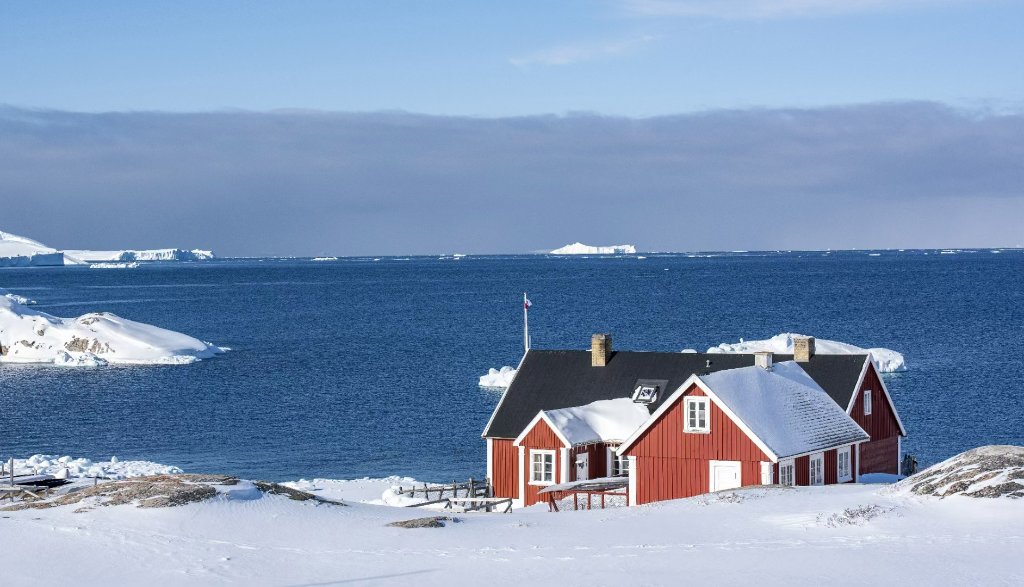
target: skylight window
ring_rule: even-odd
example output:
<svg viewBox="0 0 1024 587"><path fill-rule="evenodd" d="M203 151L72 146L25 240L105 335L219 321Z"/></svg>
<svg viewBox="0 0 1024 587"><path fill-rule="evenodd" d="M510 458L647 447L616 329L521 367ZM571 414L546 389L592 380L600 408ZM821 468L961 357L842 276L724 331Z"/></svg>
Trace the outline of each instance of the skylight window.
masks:
<svg viewBox="0 0 1024 587"><path fill-rule="evenodd" d="M634 389L633 400L638 403L649 404L657 400L659 390L660 386L656 385L641 384Z"/></svg>

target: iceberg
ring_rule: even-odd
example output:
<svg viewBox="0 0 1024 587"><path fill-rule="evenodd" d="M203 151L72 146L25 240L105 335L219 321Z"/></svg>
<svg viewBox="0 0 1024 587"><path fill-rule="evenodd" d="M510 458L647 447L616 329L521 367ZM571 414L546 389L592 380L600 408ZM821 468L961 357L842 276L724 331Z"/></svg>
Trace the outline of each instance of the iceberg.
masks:
<svg viewBox="0 0 1024 587"><path fill-rule="evenodd" d="M175 248L159 249L99 251L85 250L58 250L31 239L10 233L0 232L0 267L56 266L71 265L79 265L89 263L124 263L166 261L203 261L215 258L213 251L199 249L188 250Z"/></svg>
<svg viewBox="0 0 1024 587"><path fill-rule="evenodd" d="M479 377L479 386L485 388L500 389L504 389L508 388L516 374L517 370L510 366L504 366L499 369L490 368L487 374Z"/></svg>
<svg viewBox="0 0 1024 587"><path fill-rule="evenodd" d="M637 253L635 245L630 244L599 246L591 246L576 242L550 251L550 254L557 255L608 255L633 254Z"/></svg>
<svg viewBox="0 0 1024 587"><path fill-rule="evenodd" d="M815 338L815 351L820 354L870 354L880 372L887 373L906 371L907 367L903 355L896 351L884 348L862 348L851 344L824 339ZM805 336L793 333L782 333L765 340L744 341L742 338L739 343L723 343L708 349L707 353L740 353L747 354L761 351L765 351L780 354L793 354L793 339Z"/></svg>
<svg viewBox="0 0 1024 587"><path fill-rule="evenodd" d="M92 263L132 262L183 261L201 261L213 259L215 256L212 251L199 249L188 250L173 248L166 249L132 250L99 251L83 250L70 250L64 251L67 255L82 261Z"/></svg>
<svg viewBox="0 0 1024 587"><path fill-rule="evenodd" d="M0 267L56 266L62 266L66 264L74 264L74 261L68 263L64 253L28 238L0 231Z"/></svg>
<svg viewBox="0 0 1024 587"><path fill-rule="evenodd" d="M186 364L214 356L228 350L183 334L122 318L110 313L91 313L75 318L62 318L28 308L14 295L0 295L0 363L38 363L72 367L95 367L110 364Z"/></svg>

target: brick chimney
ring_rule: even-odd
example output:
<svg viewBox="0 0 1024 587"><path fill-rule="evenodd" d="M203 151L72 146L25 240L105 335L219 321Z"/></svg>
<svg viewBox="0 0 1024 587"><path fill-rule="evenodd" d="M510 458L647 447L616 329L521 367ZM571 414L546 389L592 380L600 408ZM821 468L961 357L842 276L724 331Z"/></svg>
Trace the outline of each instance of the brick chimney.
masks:
<svg viewBox="0 0 1024 587"><path fill-rule="evenodd" d="M815 353L815 341L814 337L793 337L793 357L796 362L809 362Z"/></svg>
<svg viewBox="0 0 1024 587"><path fill-rule="evenodd" d="M769 371L772 369L773 361L773 353L769 351L760 351L754 353L755 365L761 368Z"/></svg>
<svg viewBox="0 0 1024 587"><path fill-rule="evenodd" d="M612 338L611 334L593 334L592 339L592 366L597 367L602 367L606 365L610 359L612 348Z"/></svg>

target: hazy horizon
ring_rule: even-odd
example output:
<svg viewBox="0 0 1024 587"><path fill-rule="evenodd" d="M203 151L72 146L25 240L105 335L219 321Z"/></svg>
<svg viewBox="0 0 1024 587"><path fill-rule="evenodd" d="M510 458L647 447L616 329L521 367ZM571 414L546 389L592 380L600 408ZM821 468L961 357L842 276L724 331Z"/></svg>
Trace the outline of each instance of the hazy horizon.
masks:
<svg viewBox="0 0 1024 587"><path fill-rule="evenodd" d="M339 3L321 0L290 4L263 1L208 3L187 0L158 7L119 0L84 3L58 1L0 7L0 228L62 248L207 248L225 256L289 256L531 252L579 241L598 245L633 243L651 251L1010 247L1024 243L1024 37L1019 32L1024 5L1004 0L611 0L553 3L530 0L506 6L457 0L443 5Z"/></svg>

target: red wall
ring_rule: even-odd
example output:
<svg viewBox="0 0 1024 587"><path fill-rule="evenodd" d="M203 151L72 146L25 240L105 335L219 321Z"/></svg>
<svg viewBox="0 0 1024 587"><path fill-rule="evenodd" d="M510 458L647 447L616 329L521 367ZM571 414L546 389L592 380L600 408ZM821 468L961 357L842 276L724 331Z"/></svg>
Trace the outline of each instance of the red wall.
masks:
<svg viewBox="0 0 1024 587"><path fill-rule="evenodd" d="M491 481L495 497L518 498L518 448L513 445L514 439L491 439L492 445L492 471L493 477Z"/></svg>
<svg viewBox="0 0 1024 587"><path fill-rule="evenodd" d="M525 485L524 506L528 506L544 500L538 499L538 491L543 487L530 484L530 449L543 449L555 451L555 467L554 472L555 482L559 483L564 481L561 477L562 466L560 449L564 448L564 444L544 420L539 420L523 441L521 445L525 448L523 458L523 470L526 481Z"/></svg>
<svg viewBox="0 0 1024 587"><path fill-rule="evenodd" d="M577 454L586 453L589 455L589 478L592 479L606 476L607 472L607 445L603 443L597 443L574 448L570 452L569 475L570 481L577 481L576 458Z"/></svg>
<svg viewBox="0 0 1024 587"><path fill-rule="evenodd" d="M868 367L863 383L858 391L850 416L869 434L871 440L861 445L860 474L871 473L898 473L898 447L899 425L882 389L882 384L873 364ZM872 392L872 414L864 416L863 392L869 388Z"/></svg>
<svg viewBox="0 0 1024 587"><path fill-rule="evenodd" d="M741 461L741 482L743 486L760 484L760 462L769 460L764 454L714 402L710 403L710 418L711 432L707 434L684 433L683 402L681 398L658 419L628 451L628 455L637 457L637 504L698 495L709 491L710 460ZM694 384L684 396L704 396L703 391Z"/></svg>

